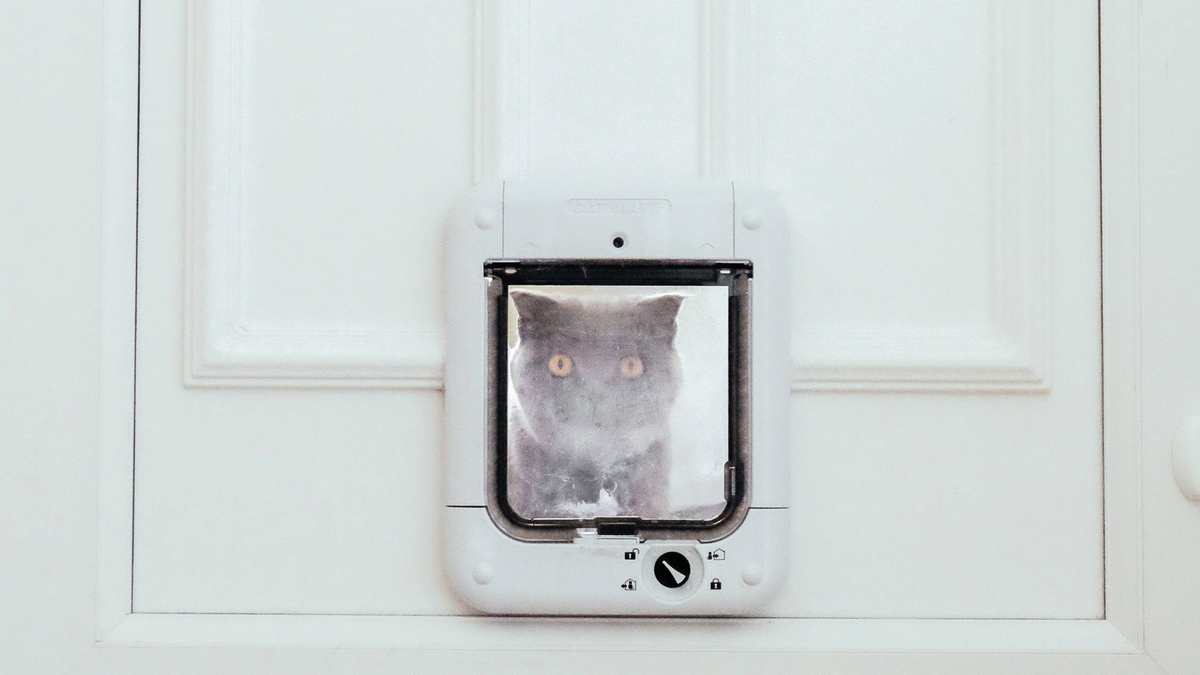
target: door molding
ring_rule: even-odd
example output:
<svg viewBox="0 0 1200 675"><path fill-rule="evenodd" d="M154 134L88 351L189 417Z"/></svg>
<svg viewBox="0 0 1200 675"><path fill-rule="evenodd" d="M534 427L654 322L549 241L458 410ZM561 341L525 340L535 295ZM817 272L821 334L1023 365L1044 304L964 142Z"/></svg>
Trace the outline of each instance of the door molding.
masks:
<svg viewBox="0 0 1200 675"><path fill-rule="evenodd" d="M577 663L570 650L641 652L645 661L708 667L735 658L737 664L942 673L950 669L994 674L1019 670L1102 672L1164 672L1146 649L1142 579L1141 408L1138 183L1138 10L1136 0L1101 0L1101 64L1103 171L1103 241L1105 615L1096 620L742 619L687 621L689 631L679 631L680 620L556 620L461 616L340 616L153 614L132 613L133 462L135 293L136 187L138 7L138 0L107 0L105 4L101 395L95 642L76 661L77 671L100 671L119 663L128 668L162 668L184 661L270 670L258 648L267 648L281 672L298 662L319 658L348 671L399 663L448 668L470 663L520 668L534 658L543 663ZM1156 641L1157 651L1177 648L1168 642Z"/></svg>
<svg viewBox="0 0 1200 675"><path fill-rule="evenodd" d="M1043 392L1050 390L1050 258L1046 232L1052 220L1050 193L1054 126L1051 115L1052 5L989 1L991 32L989 81L997 112L992 119L990 295L986 330L919 324L879 330L835 326L801 328L793 337L793 391L837 390ZM243 310L244 243L253 226L240 201L244 162L241 142L242 0L194 0L189 3L187 211L185 226L185 385L191 387L303 387L441 389L442 328L322 323L302 327L256 326ZM761 170L760 1L703 0L696 8L698 84L695 100L698 135L695 174L700 178L778 182ZM475 179L527 177L530 159L530 4L528 0L474 0L473 175Z"/></svg>

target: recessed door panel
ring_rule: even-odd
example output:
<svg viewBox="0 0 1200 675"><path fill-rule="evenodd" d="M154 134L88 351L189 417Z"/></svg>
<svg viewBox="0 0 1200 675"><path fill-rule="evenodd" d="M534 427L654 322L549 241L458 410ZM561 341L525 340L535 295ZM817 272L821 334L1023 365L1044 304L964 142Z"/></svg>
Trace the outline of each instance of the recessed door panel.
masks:
<svg viewBox="0 0 1200 675"><path fill-rule="evenodd" d="M1096 618L1103 611L1099 199L1095 3L817 2L654 3L454 2L431 8L411 2L198 0L143 6L138 281L134 609L138 612L456 614L469 612L449 593L440 564L443 216L476 179L598 176L739 179L777 189L792 221L793 362L777 364L793 377L792 573L770 614L801 617Z"/></svg>

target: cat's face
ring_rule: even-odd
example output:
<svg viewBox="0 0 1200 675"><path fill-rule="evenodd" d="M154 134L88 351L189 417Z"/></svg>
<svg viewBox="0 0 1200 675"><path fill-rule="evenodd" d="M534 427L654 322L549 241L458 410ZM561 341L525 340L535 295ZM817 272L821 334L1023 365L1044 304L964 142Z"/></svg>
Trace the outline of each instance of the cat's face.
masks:
<svg viewBox="0 0 1200 675"><path fill-rule="evenodd" d="M647 445L663 437L679 385L681 365L675 348L676 318L684 296L670 294L645 297L577 297L513 289L510 293L517 310L519 342L510 360L511 380L529 429L539 442L570 455L591 456L598 461L644 451Z"/></svg>

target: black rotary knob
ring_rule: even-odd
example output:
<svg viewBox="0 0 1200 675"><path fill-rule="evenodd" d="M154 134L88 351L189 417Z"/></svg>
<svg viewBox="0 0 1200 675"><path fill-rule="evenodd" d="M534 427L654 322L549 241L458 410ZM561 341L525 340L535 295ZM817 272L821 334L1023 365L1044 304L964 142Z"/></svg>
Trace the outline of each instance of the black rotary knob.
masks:
<svg viewBox="0 0 1200 675"><path fill-rule="evenodd" d="M663 554L657 559L654 565L654 575L658 582L668 588L677 588L685 584L690 577L691 569L690 563L686 556L678 552L671 551Z"/></svg>

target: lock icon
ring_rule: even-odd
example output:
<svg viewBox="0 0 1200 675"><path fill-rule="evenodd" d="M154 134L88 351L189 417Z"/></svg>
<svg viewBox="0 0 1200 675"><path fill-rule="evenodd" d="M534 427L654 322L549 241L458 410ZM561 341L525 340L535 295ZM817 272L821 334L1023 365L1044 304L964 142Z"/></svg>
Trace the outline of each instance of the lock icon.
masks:
<svg viewBox="0 0 1200 675"><path fill-rule="evenodd" d="M639 552L639 549L635 548L631 550L624 552L624 560L636 560L637 556Z"/></svg>
<svg viewBox="0 0 1200 675"><path fill-rule="evenodd" d="M714 578L710 583L710 590L722 590L722 583L719 578Z"/></svg>

